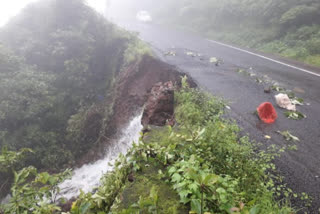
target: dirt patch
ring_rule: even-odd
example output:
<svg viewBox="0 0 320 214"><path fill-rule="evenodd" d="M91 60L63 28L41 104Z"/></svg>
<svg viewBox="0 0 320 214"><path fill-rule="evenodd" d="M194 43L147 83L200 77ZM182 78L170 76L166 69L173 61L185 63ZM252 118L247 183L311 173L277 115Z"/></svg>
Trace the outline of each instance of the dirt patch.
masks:
<svg viewBox="0 0 320 214"><path fill-rule="evenodd" d="M119 75L118 82L116 89L117 94L115 104L113 109L114 113L112 119L110 123L112 127L109 127L107 131L108 135L113 134L118 131L134 116L142 112L142 108L145 104L148 98L148 94L149 94L153 86L160 82L164 83L170 81L174 84L181 85L181 76L187 75L185 73L179 72L176 68L150 56L145 56L140 62L135 64L131 66L125 71ZM196 87L196 84L189 77L188 79L191 87Z"/></svg>

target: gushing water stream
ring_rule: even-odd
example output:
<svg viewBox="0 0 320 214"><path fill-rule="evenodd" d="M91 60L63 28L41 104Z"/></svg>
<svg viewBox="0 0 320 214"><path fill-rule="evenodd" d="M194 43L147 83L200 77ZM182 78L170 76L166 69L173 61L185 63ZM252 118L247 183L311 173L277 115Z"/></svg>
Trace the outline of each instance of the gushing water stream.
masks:
<svg viewBox="0 0 320 214"><path fill-rule="evenodd" d="M61 197L66 197L64 198L70 199L79 195L80 193L80 189L86 193L91 191L95 188L99 186L100 180L103 174L113 169L113 167L109 165L109 163L113 164L119 155L120 153L125 154L132 145L133 141L137 142L140 136L139 134L142 129L141 120L142 115L138 115L140 116L135 117L123 131L121 136L118 141L117 141L108 147L107 153L103 159L99 160L94 163L85 165L78 169L74 170L73 175L71 179L67 180L60 184L61 192Z"/></svg>

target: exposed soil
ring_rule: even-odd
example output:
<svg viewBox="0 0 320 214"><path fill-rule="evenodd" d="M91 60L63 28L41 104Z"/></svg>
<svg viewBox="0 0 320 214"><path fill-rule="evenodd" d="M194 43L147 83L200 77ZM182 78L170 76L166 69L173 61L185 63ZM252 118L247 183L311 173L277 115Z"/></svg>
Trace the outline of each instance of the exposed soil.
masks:
<svg viewBox="0 0 320 214"><path fill-rule="evenodd" d="M141 61L132 64L126 69L119 74L116 83L114 94L114 103L112 109L113 114L107 123L107 127L103 130L104 134L99 144L92 149L78 161L77 166L83 165L99 159L104 155L106 145L115 142L121 131L134 116L142 113L143 108L147 101L152 88L158 83L164 83L170 81L179 88L181 84L181 77L187 75L179 71L174 67L151 56L144 56ZM196 87L196 85L189 76L188 80L190 87Z"/></svg>
<svg viewBox="0 0 320 214"><path fill-rule="evenodd" d="M158 83L154 86L149 94L148 99L145 105L144 111L142 116L141 123L144 127L144 129L149 125L159 126L163 126L167 124L174 125L174 88L173 83L171 81L164 83Z"/></svg>
<svg viewBox="0 0 320 214"><path fill-rule="evenodd" d="M114 113L112 119L110 123L112 126L108 128L107 134L114 134L118 131L128 122L130 118L142 112L142 108L145 104L148 98L148 95L151 91L152 87L156 84L160 82L164 83L170 81L176 85L181 86L181 76L187 75L185 73L179 72L176 68L150 56L144 56L140 63L135 64L131 66L124 72L119 75L118 84L116 88L117 97L114 106ZM191 87L195 87L196 85L189 77L188 79Z"/></svg>

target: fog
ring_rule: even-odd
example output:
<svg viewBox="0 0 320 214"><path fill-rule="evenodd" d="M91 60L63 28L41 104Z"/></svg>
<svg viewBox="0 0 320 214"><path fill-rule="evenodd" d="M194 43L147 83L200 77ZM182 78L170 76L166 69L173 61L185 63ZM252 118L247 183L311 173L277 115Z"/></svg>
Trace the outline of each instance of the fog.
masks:
<svg viewBox="0 0 320 214"><path fill-rule="evenodd" d="M44 1L42 0L11 0L7 1L3 1L1 4L0 11L0 27L4 26L10 19L18 14L25 7L29 4L35 2L40 1ZM100 13L104 14L106 10L106 1L104 0L86 0L87 4L94 8L94 9Z"/></svg>
<svg viewBox="0 0 320 214"><path fill-rule="evenodd" d="M163 1L141 0L135 0L137 1L129 0L109 0L106 12L108 17L115 21L126 20L134 20L136 15L138 11L142 10L146 10L151 13L155 15L156 12L161 10L168 6L167 1Z"/></svg>
<svg viewBox="0 0 320 214"><path fill-rule="evenodd" d="M4 1L1 3L0 12L0 26L2 26L6 24L9 20L11 18L17 15L21 10L23 8L28 4L32 2L34 2L37 0L12 0L8 1Z"/></svg>

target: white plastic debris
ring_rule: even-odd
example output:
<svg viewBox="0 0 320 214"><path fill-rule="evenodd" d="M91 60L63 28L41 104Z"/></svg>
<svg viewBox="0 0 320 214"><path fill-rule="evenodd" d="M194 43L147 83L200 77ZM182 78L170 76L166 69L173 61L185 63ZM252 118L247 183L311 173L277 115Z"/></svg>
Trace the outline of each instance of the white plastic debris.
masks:
<svg viewBox="0 0 320 214"><path fill-rule="evenodd" d="M211 57L210 59L210 63L217 63L218 61L219 60L215 57Z"/></svg>
<svg viewBox="0 0 320 214"><path fill-rule="evenodd" d="M286 109L290 111L296 111L296 106L293 104L292 103L290 99L287 94L279 93L281 94L276 95L275 97L277 105L282 108Z"/></svg>
<svg viewBox="0 0 320 214"><path fill-rule="evenodd" d="M193 56L192 57L196 56L195 53L194 53L190 51L185 53L189 56Z"/></svg>
<svg viewBox="0 0 320 214"><path fill-rule="evenodd" d="M169 51L164 54L166 56L176 56L176 52L174 51Z"/></svg>
<svg viewBox="0 0 320 214"><path fill-rule="evenodd" d="M270 140L271 138L271 136L267 135L263 136L266 138L264 139Z"/></svg>

